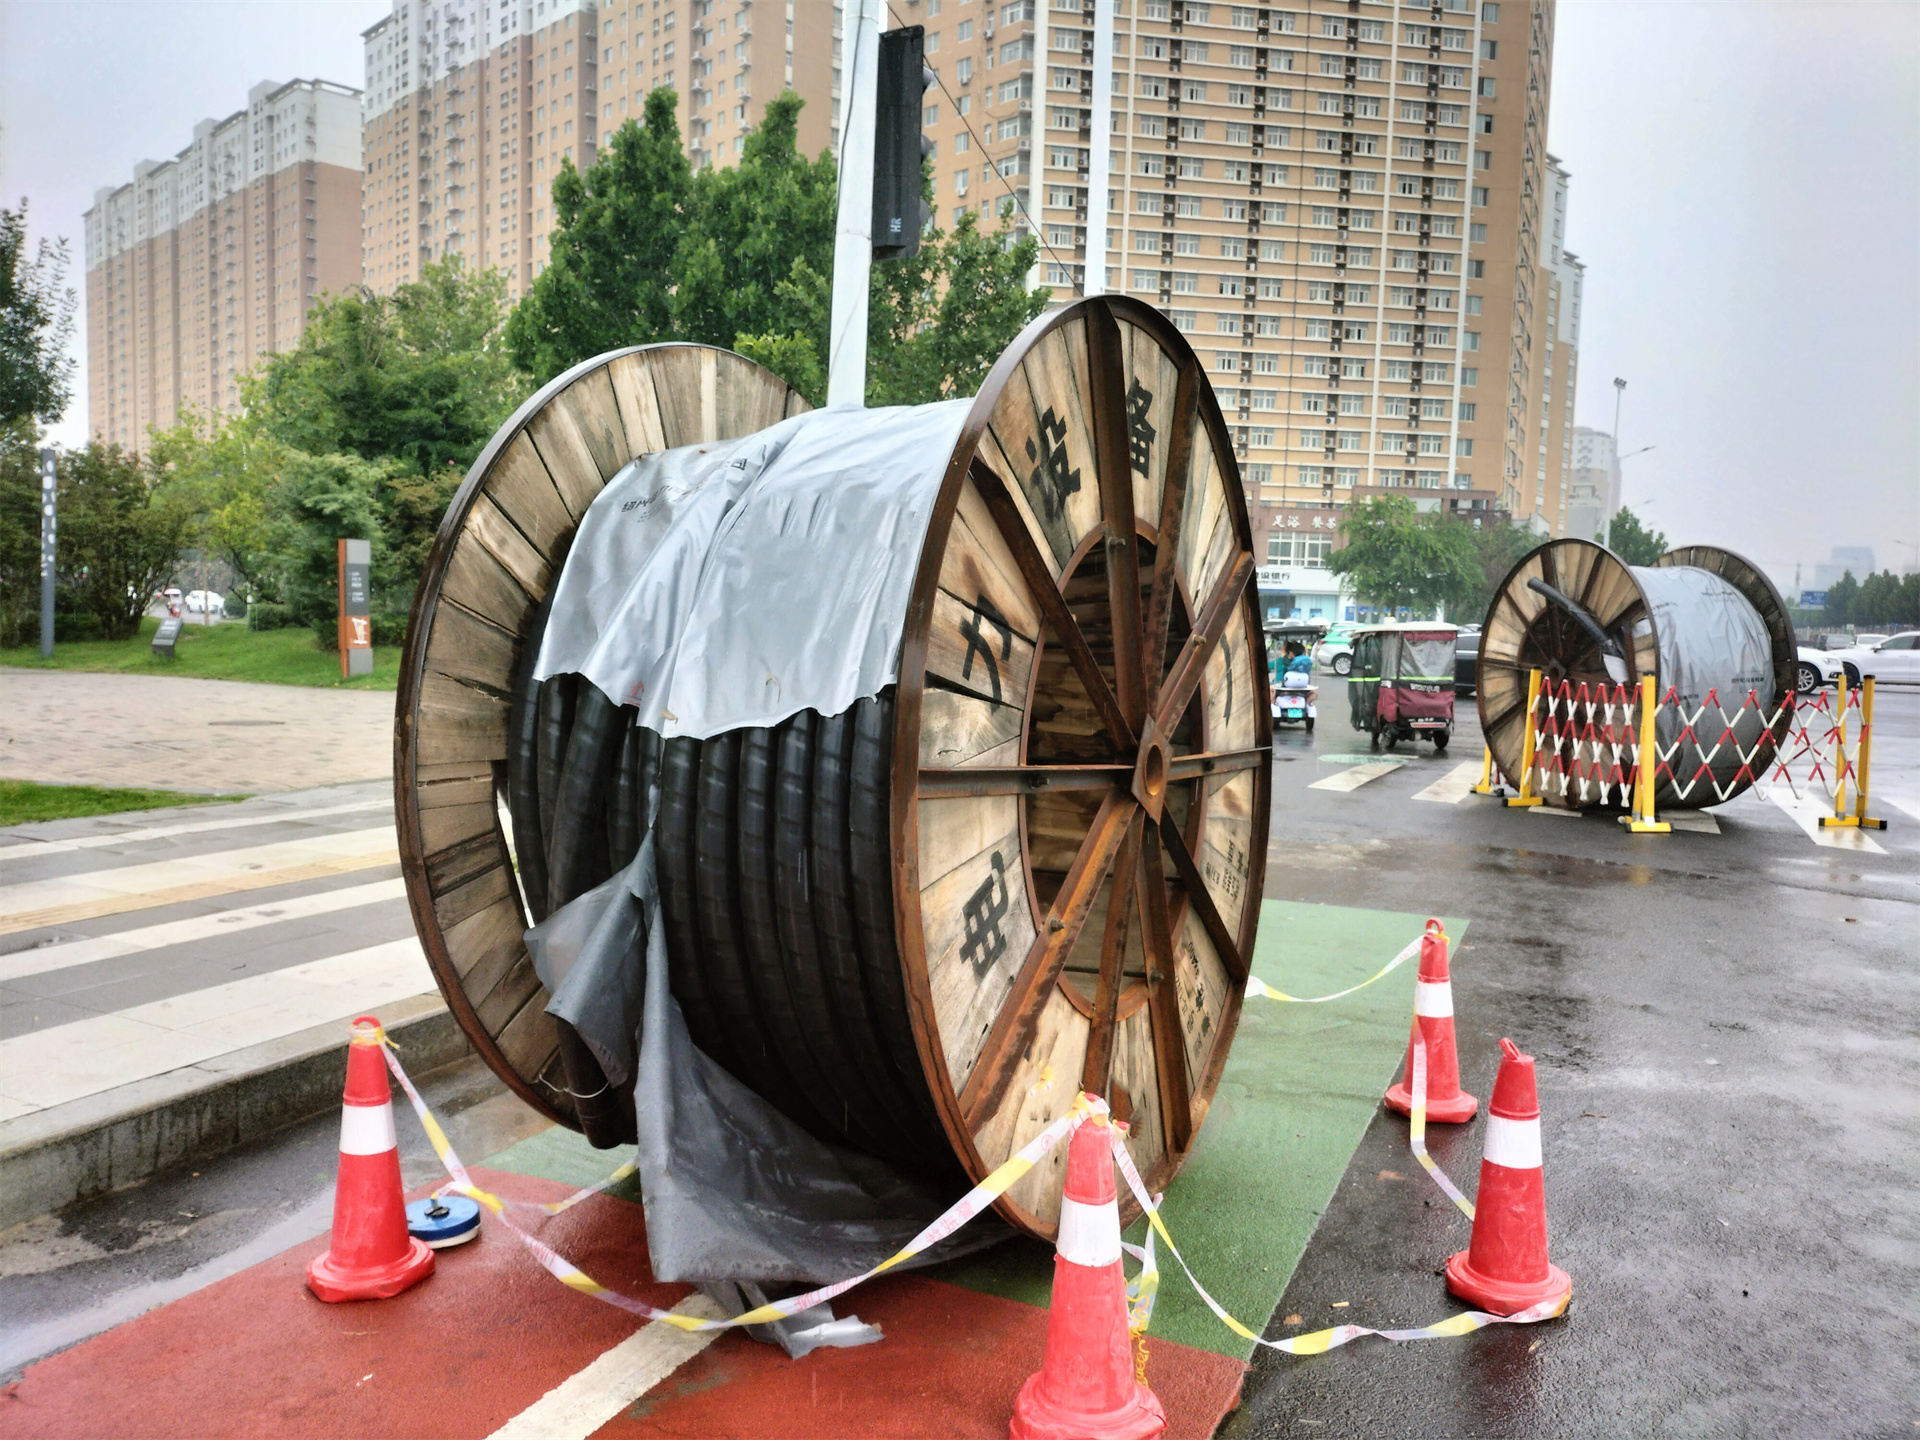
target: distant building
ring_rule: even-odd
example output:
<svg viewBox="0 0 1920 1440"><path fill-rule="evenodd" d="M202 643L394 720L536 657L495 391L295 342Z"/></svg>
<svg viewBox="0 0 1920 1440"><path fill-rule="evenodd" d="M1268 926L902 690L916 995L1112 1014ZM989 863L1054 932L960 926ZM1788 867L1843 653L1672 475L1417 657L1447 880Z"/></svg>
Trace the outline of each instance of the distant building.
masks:
<svg viewBox="0 0 1920 1440"><path fill-rule="evenodd" d="M1566 525L1559 533L1574 538L1597 539L1602 536L1609 520L1620 508L1620 476L1613 435L1586 427L1572 427L1569 449L1569 493Z"/></svg>
<svg viewBox="0 0 1920 1440"><path fill-rule="evenodd" d="M298 344L310 306L322 293L341 291L360 280L359 229L360 163L359 91L319 79L254 85L244 111L195 125L192 142L168 162L142 161L128 184L98 190L85 218L89 429L94 434L132 449L144 445L148 427L170 425L183 405L208 413L230 412L239 404L238 381L263 356Z"/></svg>
<svg viewBox="0 0 1920 1440"><path fill-rule="evenodd" d="M676 116L689 159L696 166L733 164L768 100L793 87L806 99L798 133L801 153L815 155L836 139L841 7L836 0L788 0L779 6L740 0L652 0L430 0L395 0L390 14L362 32L365 55L364 265L368 286L382 294L418 276L425 262L450 254L505 272L509 299L522 296L546 264L553 225L552 184L565 158L584 171L620 124L640 117L648 91L663 85L680 96Z"/></svg>
<svg viewBox="0 0 1920 1440"><path fill-rule="evenodd" d="M1825 591L1850 572L1857 582L1876 572L1873 547L1855 546L1836 546L1831 549L1829 561L1816 563L1812 568L1812 583L1806 588Z"/></svg>

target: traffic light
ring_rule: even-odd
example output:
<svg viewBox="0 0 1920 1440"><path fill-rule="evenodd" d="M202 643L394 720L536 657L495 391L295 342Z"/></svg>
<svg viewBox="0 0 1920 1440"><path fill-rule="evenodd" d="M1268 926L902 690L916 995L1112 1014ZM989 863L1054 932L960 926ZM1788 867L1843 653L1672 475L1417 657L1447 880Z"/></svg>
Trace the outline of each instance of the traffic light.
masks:
<svg viewBox="0 0 1920 1440"><path fill-rule="evenodd" d="M936 82L924 61L924 28L911 26L880 34L875 120L872 234L872 259L910 258L918 252L921 235L930 214L924 198L923 167L933 145L922 133L926 90Z"/></svg>

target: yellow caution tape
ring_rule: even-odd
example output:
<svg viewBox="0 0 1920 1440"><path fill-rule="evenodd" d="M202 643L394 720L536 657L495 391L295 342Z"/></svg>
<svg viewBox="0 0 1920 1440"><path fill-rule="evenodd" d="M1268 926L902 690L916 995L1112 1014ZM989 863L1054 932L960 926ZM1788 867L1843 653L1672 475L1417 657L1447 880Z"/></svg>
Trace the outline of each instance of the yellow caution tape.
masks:
<svg viewBox="0 0 1920 1440"><path fill-rule="evenodd" d="M1393 971L1419 952L1423 935L1412 942L1388 962L1383 968L1367 979L1342 991L1317 997L1298 997L1287 994L1250 975L1247 982L1246 993L1249 998L1261 996L1278 1001L1292 1003L1324 1003L1343 998L1369 986Z"/></svg>

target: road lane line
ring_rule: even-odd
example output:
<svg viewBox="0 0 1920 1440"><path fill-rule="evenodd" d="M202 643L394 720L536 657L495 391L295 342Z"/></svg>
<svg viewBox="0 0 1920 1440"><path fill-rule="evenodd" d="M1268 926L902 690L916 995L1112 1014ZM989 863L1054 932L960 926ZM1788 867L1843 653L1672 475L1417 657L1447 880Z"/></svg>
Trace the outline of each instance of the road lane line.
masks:
<svg viewBox="0 0 1920 1440"><path fill-rule="evenodd" d="M1306 788L1344 792L1349 792L1404 766L1409 763L1403 760L1381 760L1353 766L1342 772L1312 783Z"/></svg>
<svg viewBox="0 0 1920 1440"><path fill-rule="evenodd" d="M197 1064L337 1018L344 1024L354 1015L434 991L435 981L417 939L411 938L363 948L0 1041L0 1094L28 1109L44 1108Z"/></svg>
<svg viewBox="0 0 1920 1440"><path fill-rule="evenodd" d="M188 856L112 869L78 873L0 887L0 934L189 899L289 882L297 868L318 876L393 862L397 854L391 825Z"/></svg>
<svg viewBox="0 0 1920 1440"><path fill-rule="evenodd" d="M488 1440L586 1440L684 1364L726 1333L724 1329L690 1332L656 1319L606 1352L497 1429ZM673 1313L705 1319L727 1318L708 1296L696 1292L673 1307Z"/></svg>
<svg viewBox="0 0 1920 1440"><path fill-rule="evenodd" d="M1920 801L1910 800L1895 796L1887 796L1886 799L1892 804L1916 819L1920 819ZM1870 809L1871 809L1874 797L1870 796Z"/></svg>
<svg viewBox="0 0 1920 1440"><path fill-rule="evenodd" d="M1715 817L1707 811L1674 810L1659 812L1656 817L1659 822L1668 824L1673 830L1716 835L1722 833Z"/></svg>
<svg viewBox="0 0 1920 1440"><path fill-rule="evenodd" d="M1413 800L1437 803L1457 804L1472 792L1472 788L1478 781L1482 768L1481 762L1464 762L1456 766L1445 775L1411 797Z"/></svg>
<svg viewBox="0 0 1920 1440"><path fill-rule="evenodd" d="M1819 823L1820 817L1832 814L1831 804L1813 793L1797 800L1785 786L1771 785L1766 788L1766 796L1793 820L1815 844L1824 847L1885 855L1885 850L1867 834L1856 828L1823 828Z"/></svg>
<svg viewBox="0 0 1920 1440"><path fill-rule="evenodd" d="M307 820L351 813L391 809L391 800L381 799L315 808L252 813L212 820L147 827L138 827L75 838L43 839L32 837L6 837L6 848L0 848L0 861L127 844L242 827Z"/></svg>
<svg viewBox="0 0 1920 1440"><path fill-rule="evenodd" d="M1585 812L1547 804L1539 804L1527 808L1528 814L1550 818L1565 818L1580 819Z"/></svg>
<svg viewBox="0 0 1920 1440"><path fill-rule="evenodd" d="M405 880L395 878L138 928L105 936L80 938L0 955L0 984L76 966L239 932L294 919L311 918L404 898Z"/></svg>

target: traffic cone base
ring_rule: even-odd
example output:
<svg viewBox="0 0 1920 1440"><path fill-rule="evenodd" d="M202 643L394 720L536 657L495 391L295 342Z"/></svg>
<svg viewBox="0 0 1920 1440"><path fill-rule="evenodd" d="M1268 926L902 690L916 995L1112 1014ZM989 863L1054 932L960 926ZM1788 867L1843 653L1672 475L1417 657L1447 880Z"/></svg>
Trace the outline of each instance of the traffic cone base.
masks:
<svg viewBox="0 0 1920 1440"><path fill-rule="evenodd" d="M1474 1116L1478 1108L1477 1098L1464 1092L1459 1092L1450 1099L1436 1100L1430 1095L1424 1112L1429 1122L1445 1123L1464 1123ZM1386 1108L1396 1113L1410 1116L1412 1112L1412 1097L1409 1084L1403 1080L1390 1087L1384 1098Z"/></svg>
<svg viewBox="0 0 1920 1440"><path fill-rule="evenodd" d="M1010 1432L1010 1440L1153 1440L1164 1432L1167 1420L1160 1401L1144 1386L1135 1385L1135 1394L1121 1407L1098 1415L1055 1404L1044 1392L1042 1372L1029 1377L1019 1393Z"/></svg>
<svg viewBox="0 0 1920 1440"><path fill-rule="evenodd" d="M360 1265L340 1267L329 1250L310 1262L306 1272L307 1283L317 1297L331 1303L360 1299L383 1299L401 1293L432 1272L435 1262L434 1251L419 1240L409 1237L406 1253L387 1264L371 1267Z"/></svg>
<svg viewBox="0 0 1920 1440"><path fill-rule="evenodd" d="M1497 1315L1512 1315L1570 1292L1572 1283L1567 1273L1549 1262L1546 1278L1532 1282L1502 1280L1476 1271L1471 1264L1469 1251L1461 1251L1450 1257L1445 1266L1447 1287L1451 1293L1479 1309Z"/></svg>

